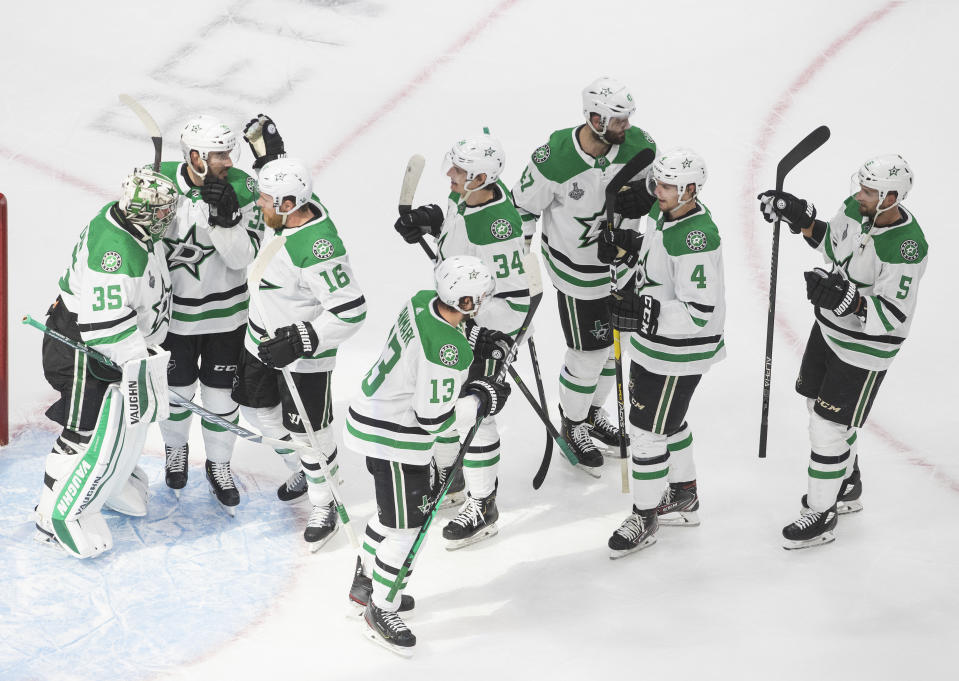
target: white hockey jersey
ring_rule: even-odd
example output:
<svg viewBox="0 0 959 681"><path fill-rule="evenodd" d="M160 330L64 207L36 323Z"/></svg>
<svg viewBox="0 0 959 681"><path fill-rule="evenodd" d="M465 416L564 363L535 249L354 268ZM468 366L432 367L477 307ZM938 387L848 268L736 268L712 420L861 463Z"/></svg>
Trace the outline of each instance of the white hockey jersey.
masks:
<svg viewBox="0 0 959 681"><path fill-rule="evenodd" d="M162 343L168 330L171 309L172 289L162 245L142 242L121 226L115 211L116 202L104 207L83 231L72 253L72 262L59 280L60 296L67 309L76 314L82 341L119 364L148 355L147 346Z"/></svg>
<svg viewBox="0 0 959 681"><path fill-rule="evenodd" d="M691 212L674 221L667 221L656 203L650 211L637 269L636 292L641 295L650 295L660 302L657 336L647 338L635 333L628 334L633 360L651 372L662 375L696 375L705 373L711 365L725 358L724 326L726 313L722 250L719 232L707 208L699 201Z"/></svg>
<svg viewBox="0 0 959 681"><path fill-rule="evenodd" d="M856 200L850 196L826 227L825 233L818 242L814 239L807 240L823 254L824 258L856 285L867 304L865 322L853 313L839 318L827 309L815 308L815 316L828 346L846 363L871 371L888 369L908 335L915 312L919 284L928 263L928 245L922 230L912 214L903 207L898 207L904 218L897 224L879 228L872 226L861 214Z"/></svg>
<svg viewBox="0 0 959 681"><path fill-rule="evenodd" d="M537 217L542 216L542 253L552 282L559 291L574 298L587 300L600 299L610 294L610 267L598 261L596 245L600 224L606 217L605 188L623 165L643 149L650 148L655 152L655 143L641 128L628 128L623 145L613 145L606 156L594 159L583 150L577 138L577 127L554 132L547 143L535 150L519 181L513 188L513 199L524 221L524 232L532 237ZM618 281L625 281L630 271L622 265L617 271ZM626 221L622 228L631 228L634 221ZM644 170L636 176L644 178L648 170Z"/></svg>
<svg viewBox="0 0 959 681"><path fill-rule="evenodd" d="M436 291L425 290L417 293L405 304L389 334L384 352L362 381L361 392L349 405L343 443L352 450L367 456L418 465L429 464L435 441L456 441L456 406L473 360L473 353L461 329L446 322L436 310Z"/></svg>
<svg viewBox="0 0 959 681"><path fill-rule="evenodd" d="M518 334L529 308L530 296L523 261L524 244L521 218L512 202L508 189L499 180L496 184L497 197L482 205L468 207L455 192L450 195L445 219L437 244L438 261L457 255L468 255L477 257L488 267L494 278L496 286L494 297L485 301L474 319L478 325L514 335Z"/></svg>
<svg viewBox="0 0 959 681"><path fill-rule="evenodd" d="M260 210L255 204L259 191L254 179L241 170L234 168L228 169L227 180L235 191L241 211L241 220L234 228L209 227L209 206L201 199L199 188L191 184L186 173L187 165L182 162L161 163L161 172L174 182L180 195L175 226L165 237L166 255L173 282L173 308L170 331L175 334L188 335L228 332L246 324L249 297L246 285L247 268L257 253L264 231Z"/></svg>
<svg viewBox="0 0 959 681"><path fill-rule="evenodd" d="M315 196L309 203L315 214L314 219L299 227L282 229L282 233L286 238L284 248L277 252L266 268L259 285L259 302L265 309L261 311L256 301L251 305L245 344L246 349L256 357L258 346L266 335L265 315L271 325L271 334L278 328L302 321L309 321L318 335L319 344L312 356L295 360L289 367L292 371L306 373L330 371L334 368L338 347L359 329L366 316L366 301L353 273L345 247L325 208Z"/></svg>

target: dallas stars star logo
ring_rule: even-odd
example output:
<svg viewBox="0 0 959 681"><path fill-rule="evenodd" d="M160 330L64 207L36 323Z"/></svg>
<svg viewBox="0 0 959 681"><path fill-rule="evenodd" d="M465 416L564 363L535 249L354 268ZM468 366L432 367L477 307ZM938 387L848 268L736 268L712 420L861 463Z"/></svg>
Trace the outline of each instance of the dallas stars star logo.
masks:
<svg viewBox="0 0 959 681"><path fill-rule="evenodd" d="M579 248L585 248L596 243L599 236L599 224L605 217L605 205L591 216L579 217L573 218L583 226L583 231L579 238L580 241Z"/></svg>
<svg viewBox="0 0 959 681"><path fill-rule="evenodd" d="M495 153L495 149L491 147L489 147L484 150L484 156L489 157L494 155Z"/></svg>
<svg viewBox="0 0 959 681"><path fill-rule="evenodd" d="M167 259L170 271L180 268L188 272L196 279L200 279L199 269L203 261L215 252L215 248L211 245L205 245L199 242L196 236L196 223L187 232L182 239L170 240L164 240L167 250Z"/></svg>
<svg viewBox="0 0 959 681"><path fill-rule="evenodd" d="M682 161L682 166L683 168L687 168L691 167L692 163L691 159L686 159Z"/></svg>
<svg viewBox="0 0 959 681"><path fill-rule="evenodd" d="M172 283L168 286L161 286L163 290L160 299L155 304L151 306L155 314L155 317L152 323L151 333L155 333L164 323L169 323L171 313L172 291Z"/></svg>
<svg viewBox="0 0 959 681"><path fill-rule="evenodd" d="M897 176L899 172L901 169L898 168L894 166L889 169L888 174L890 177L893 176Z"/></svg>
<svg viewBox="0 0 959 681"><path fill-rule="evenodd" d="M612 95L613 92L611 88L607 87L604 87L600 92L601 95L607 96Z"/></svg>
<svg viewBox="0 0 959 681"><path fill-rule="evenodd" d="M472 280L477 278L479 274L478 270L472 269L468 274L468 278Z"/></svg>
<svg viewBox="0 0 959 681"><path fill-rule="evenodd" d="M609 329L609 324L601 322L599 319L594 322L594 328L589 332L598 340L604 340L608 337Z"/></svg>
<svg viewBox="0 0 959 681"><path fill-rule="evenodd" d="M649 255L649 251L647 251L640 261L640 266L637 270L637 273L642 273L642 281L638 280L636 282L636 290L639 291L643 290L648 287L662 286L662 284L650 278L647 263Z"/></svg>
<svg viewBox="0 0 959 681"><path fill-rule="evenodd" d="M430 505L430 498L426 495L422 495L422 503L416 507L420 510L421 514L425 516L428 510Z"/></svg>

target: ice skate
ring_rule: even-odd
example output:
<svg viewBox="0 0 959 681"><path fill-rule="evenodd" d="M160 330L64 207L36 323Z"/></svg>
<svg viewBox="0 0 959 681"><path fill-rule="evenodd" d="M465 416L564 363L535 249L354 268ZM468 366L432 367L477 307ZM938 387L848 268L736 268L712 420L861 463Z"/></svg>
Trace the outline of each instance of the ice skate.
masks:
<svg viewBox="0 0 959 681"><path fill-rule="evenodd" d="M282 501L288 503L294 502L302 498L306 495L308 487L306 477L302 470L296 470L277 490L277 497Z"/></svg>
<svg viewBox="0 0 959 681"><path fill-rule="evenodd" d="M618 424L611 422L605 410L597 406L590 406L586 421L589 427L591 437L601 442L604 446L602 453L606 456L619 459L620 451L620 433ZM628 447L629 440L627 435L626 442Z"/></svg>
<svg viewBox="0 0 959 681"><path fill-rule="evenodd" d="M838 515L842 515L854 513L861 511L864 508L860 499L862 492L862 485L857 460L854 464L854 469L852 474L843 481L837 500L836 509ZM807 499L807 495L803 495L801 503L804 514L809 511Z"/></svg>
<svg viewBox="0 0 959 681"><path fill-rule="evenodd" d="M700 525L698 514L699 505L696 480L687 482L670 483L665 491L657 509L658 523L664 526L680 526L691 527Z"/></svg>
<svg viewBox="0 0 959 681"><path fill-rule="evenodd" d="M608 542L611 559L617 559L639 550L649 547L656 542L655 534L658 528L656 509L641 511L634 506L633 511L624 521L620 527L613 533Z"/></svg>
<svg viewBox="0 0 959 681"><path fill-rule="evenodd" d="M331 501L324 505L314 505L304 532L304 539L310 546L311 552L319 551L332 537L339 528L335 503Z"/></svg>
<svg viewBox="0 0 959 681"><path fill-rule="evenodd" d="M467 493L467 499L456 516L444 528L442 534L447 541L446 550L455 550L480 541L497 534L498 530L496 523L499 514L495 503L496 495L495 489L488 497L477 499Z"/></svg>
<svg viewBox="0 0 959 681"><path fill-rule="evenodd" d="M349 594L349 598L352 604L359 608L359 614L363 614L363 611L369 603L372 595L372 579L363 575L362 562L361 558L357 557L356 565L353 582ZM402 613L407 617L412 616L415 606L415 599L411 596L405 595L401 595L401 600L398 612Z"/></svg>
<svg viewBox="0 0 959 681"><path fill-rule="evenodd" d="M604 462L603 456L594 443L590 435L590 426L586 420L574 422L564 416L561 405L560 412L562 419L562 435L571 447L579 462L576 467L591 476L596 478L600 477L600 470Z"/></svg>
<svg viewBox="0 0 959 681"><path fill-rule="evenodd" d="M235 507L239 504L240 498L239 493L235 485L231 471L229 462L218 463L207 460L205 466L207 479L209 483L211 492L227 513L231 516L235 516Z"/></svg>
<svg viewBox="0 0 959 681"><path fill-rule="evenodd" d="M168 488L172 489L176 497L179 498L180 490L186 486L188 478L188 465L189 445L185 444L177 447L165 446L165 482Z"/></svg>
<svg viewBox="0 0 959 681"><path fill-rule="evenodd" d="M793 550L813 547L830 543L836 539L833 531L837 525L838 517L835 505L823 513L810 510L805 511L797 520L783 528L782 533L785 540L782 547L787 550Z"/></svg>
<svg viewBox="0 0 959 681"><path fill-rule="evenodd" d="M453 481L442 502L437 508L441 510L460 506L465 500L465 480L461 466L456 472ZM440 485L444 485L452 469L452 466L440 469Z"/></svg>
<svg viewBox="0 0 959 681"><path fill-rule="evenodd" d="M384 610L370 602L364 611L365 629L364 634L367 638L401 656L411 657L417 639L398 613Z"/></svg>

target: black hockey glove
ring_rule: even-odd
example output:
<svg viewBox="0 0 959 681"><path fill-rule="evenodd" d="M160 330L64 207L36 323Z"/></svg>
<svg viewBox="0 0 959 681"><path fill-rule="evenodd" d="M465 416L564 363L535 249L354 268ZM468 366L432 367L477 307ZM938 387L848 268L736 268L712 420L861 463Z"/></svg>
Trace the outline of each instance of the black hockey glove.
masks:
<svg viewBox="0 0 959 681"><path fill-rule="evenodd" d="M648 295L641 296L630 290L623 290L613 297L611 308L611 322L613 327L621 331L631 331L636 332L645 337L651 337L656 335L658 328L658 318L660 310L660 301Z"/></svg>
<svg viewBox="0 0 959 681"><path fill-rule="evenodd" d="M625 218L634 219L640 218L648 214L651 208L657 199L648 192L645 179L633 182L627 183L624 188L617 193L615 199L615 212L621 215Z"/></svg>
<svg viewBox="0 0 959 681"><path fill-rule="evenodd" d="M394 227L407 243L416 243L422 235L429 234L438 238L445 217L441 208L435 204L428 204L411 210L401 215L395 223Z"/></svg>
<svg viewBox="0 0 959 681"><path fill-rule="evenodd" d="M838 271L829 273L819 267L804 273L808 300L816 306L830 310L837 316L843 316L853 313L858 313L861 302L861 297L855 284L842 276Z"/></svg>
<svg viewBox="0 0 959 681"><path fill-rule="evenodd" d="M210 226L214 226L228 228L236 226L241 221L241 213L237 196L232 186L227 182L210 177L206 181L200 188L201 199L209 205L209 215L208 222Z"/></svg>
<svg viewBox="0 0 959 681"><path fill-rule="evenodd" d="M263 114L258 114L256 118L250 120L244 128L243 134L251 149L255 159L253 165L253 169L257 170L269 162L285 155L285 146L283 140L271 118Z"/></svg>
<svg viewBox="0 0 959 681"><path fill-rule="evenodd" d="M313 354L318 346L319 338L309 321L301 321L275 330L274 337L261 343L257 349L260 360L268 366L275 368L283 368L297 359Z"/></svg>
<svg viewBox="0 0 959 681"><path fill-rule="evenodd" d="M484 418L498 414L502 409L512 389L508 383L497 382L493 376L487 376L482 378L473 380L466 384L464 392L468 395L475 395L480 403L477 415Z"/></svg>
<svg viewBox="0 0 959 681"><path fill-rule="evenodd" d="M643 239L643 235L629 229L609 229L602 226L597 243L597 257L600 262L607 264L619 264L624 263L630 268L636 263Z"/></svg>
<svg viewBox="0 0 959 681"><path fill-rule="evenodd" d="M817 214L814 205L785 192L779 192L772 190L767 190L757 196L764 219L771 224L778 219L786 222L791 232L798 235L803 228L811 227Z"/></svg>
<svg viewBox="0 0 959 681"><path fill-rule="evenodd" d="M469 319L466 330L467 339L476 356L482 359L500 361L506 358L513 344L512 338L507 334L500 331L479 326Z"/></svg>

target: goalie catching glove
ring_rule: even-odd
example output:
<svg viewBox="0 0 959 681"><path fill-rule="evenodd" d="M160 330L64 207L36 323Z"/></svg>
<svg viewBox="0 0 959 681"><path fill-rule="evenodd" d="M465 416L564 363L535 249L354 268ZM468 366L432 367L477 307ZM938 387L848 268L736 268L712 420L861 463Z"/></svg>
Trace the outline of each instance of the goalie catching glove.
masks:
<svg viewBox="0 0 959 681"><path fill-rule="evenodd" d="M636 332L645 337L652 337L656 335L658 328L658 318L660 310L660 301L648 295L641 296L630 290L623 290L613 297L611 308L611 322L613 327L621 331L629 331Z"/></svg>
<svg viewBox="0 0 959 681"><path fill-rule="evenodd" d="M495 381L495 376L488 376L473 380L465 385L465 395L474 395L479 401L478 415L484 418L498 414L502 409L511 392L509 383Z"/></svg>
<svg viewBox="0 0 959 681"><path fill-rule="evenodd" d="M444 214L441 208L435 204L428 204L411 210L401 215L394 224L394 228L404 239L408 243L416 243L423 235L428 234L438 238L444 219Z"/></svg>
<svg viewBox="0 0 959 681"><path fill-rule="evenodd" d="M262 342L257 349L260 360L265 364L273 368L283 368L300 358L312 355L317 349L319 342L318 336L309 321L302 321L275 330L273 338Z"/></svg>
<svg viewBox="0 0 959 681"><path fill-rule="evenodd" d="M485 360L491 359L497 361L505 359L513 345L513 340L509 335L503 332L479 326L469 319L466 325L466 336L475 356Z"/></svg>
<svg viewBox="0 0 959 681"><path fill-rule="evenodd" d="M206 182L200 187L200 194L202 199L209 207L208 225L212 226L228 228L236 226L241 221L241 213L237 196L233 187L228 182L207 176Z"/></svg>
<svg viewBox="0 0 959 681"><path fill-rule="evenodd" d="M251 149L255 159L253 165L253 169L257 170L271 161L286 155L284 142L271 118L263 114L259 114L256 118L250 120L244 128L243 134Z"/></svg>
<svg viewBox="0 0 959 681"><path fill-rule="evenodd" d="M841 317L851 313L858 314L862 299L855 284L842 276L838 271L829 273L819 267L804 273L808 300L816 306L830 310L836 315Z"/></svg>
<svg viewBox="0 0 959 681"><path fill-rule="evenodd" d="M798 235L801 230L812 226L817 214L815 206L786 192L767 190L757 196L764 219L770 223L780 220L786 222L791 232Z"/></svg>
<svg viewBox="0 0 959 681"><path fill-rule="evenodd" d="M597 257L600 262L606 264L624 264L630 268L636 263L643 240L643 235L635 231L626 229L609 229L605 227L607 223L603 222L597 244Z"/></svg>

